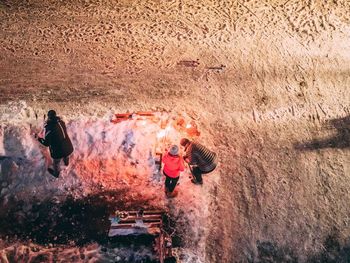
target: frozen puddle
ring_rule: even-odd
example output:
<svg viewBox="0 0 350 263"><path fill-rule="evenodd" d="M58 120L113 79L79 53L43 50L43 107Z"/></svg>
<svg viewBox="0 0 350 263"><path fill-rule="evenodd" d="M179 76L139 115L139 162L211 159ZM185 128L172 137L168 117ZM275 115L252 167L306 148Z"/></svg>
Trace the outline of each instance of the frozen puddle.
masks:
<svg viewBox="0 0 350 263"><path fill-rule="evenodd" d="M48 149L40 145L31 134L41 128L26 123L16 124L5 124L0 127L0 183L1 187L0 198L0 226L1 244L0 260L12 262L57 262L68 258L68 262L104 262L153 262L151 248L131 241L126 247L108 242L107 235L109 224L108 216L116 210L161 209L168 211L173 218L170 226L177 233L175 221L186 222L193 222L180 230L174 245L184 246L186 242L180 232L185 231L200 241L201 237L193 228L200 223L197 213L203 213L203 195L200 188L193 188L186 172L182 174L178 188L179 194L175 200L166 200L164 193L164 180L159 170L159 155L173 143L179 143L181 137L189 135L190 121L183 117L171 117L166 114L156 113L152 117L132 116L115 124L108 120L74 120L66 122L68 131L75 149L68 167L63 166L60 176L57 180L46 171L51 164ZM197 256L182 255L183 261L200 262Z"/></svg>

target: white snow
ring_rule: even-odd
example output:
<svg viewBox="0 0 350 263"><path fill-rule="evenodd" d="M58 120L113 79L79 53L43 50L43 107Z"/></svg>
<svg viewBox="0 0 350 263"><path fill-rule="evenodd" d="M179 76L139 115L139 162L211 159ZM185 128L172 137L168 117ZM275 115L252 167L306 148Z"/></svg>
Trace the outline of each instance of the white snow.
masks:
<svg viewBox="0 0 350 263"><path fill-rule="evenodd" d="M177 120L179 116L165 113L157 113L151 118L138 117L115 124L110 121L111 112L106 113L104 118L91 118L84 116L78 119L66 120L67 129L75 149L70 159L69 167L63 167L60 176L57 180L47 172L47 168L52 162L47 148L40 145L32 135L36 131L40 131L42 121L37 121L33 111L23 104L24 109L15 110L5 118L9 121L3 123L0 128L0 152L2 157L0 161L1 181L6 186L1 189L0 197L4 205L10 197L29 202L34 197L43 200L54 197L62 203L67 195L71 195L78 199L99 191L125 191L130 200L145 200L149 207L156 207L166 210L184 224L188 224L183 231L190 231L189 239L196 242L188 242L185 234L184 247L177 250L180 255L182 251L186 251L186 255L193 253L197 256L186 257L182 262L203 262L204 249L204 235L206 230L201 227L209 212L207 208L209 197L208 186L195 186L190 182L188 170L182 173L177 187L178 195L175 199L167 200L164 194L164 177L155 163L156 152L163 152L173 144L179 144L180 138L187 136L185 127L191 120L186 116L181 116L185 121L183 127L178 125ZM207 184L216 179L208 177ZM23 117L23 112L29 112L29 116Z"/></svg>

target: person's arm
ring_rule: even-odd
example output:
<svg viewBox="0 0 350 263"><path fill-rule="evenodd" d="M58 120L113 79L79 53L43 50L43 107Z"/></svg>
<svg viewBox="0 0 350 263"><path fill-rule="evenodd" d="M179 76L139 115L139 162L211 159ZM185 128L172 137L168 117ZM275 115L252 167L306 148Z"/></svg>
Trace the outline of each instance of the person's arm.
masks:
<svg viewBox="0 0 350 263"><path fill-rule="evenodd" d="M198 160L196 152L192 152L192 153L189 159L189 164L192 166L197 166Z"/></svg>
<svg viewBox="0 0 350 263"><path fill-rule="evenodd" d="M191 161L189 157L189 152L187 147L185 150L184 156L183 154L183 159L186 163L190 163L190 161Z"/></svg>
<svg viewBox="0 0 350 263"><path fill-rule="evenodd" d="M38 140L41 144L47 147L51 145L51 130L45 128L45 136L44 138L40 138L39 136Z"/></svg>
<svg viewBox="0 0 350 263"><path fill-rule="evenodd" d="M179 170L182 171L184 171L184 167L185 169L184 164L184 159L180 156Z"/></svg>
<svg viewBox="0 0 350 263"><path fill-rule="evenodd" d="M187 163L189 163L189 159L188 156L184 155L186 156L183 156L183 160Z"/></svg>
<svg viewBox="0 0 350 263"><path fill-rule="evenodd" d="M169 155L167 151L163 154L162 159L162 161L164 164L168 161L169 157Z"/></svg>

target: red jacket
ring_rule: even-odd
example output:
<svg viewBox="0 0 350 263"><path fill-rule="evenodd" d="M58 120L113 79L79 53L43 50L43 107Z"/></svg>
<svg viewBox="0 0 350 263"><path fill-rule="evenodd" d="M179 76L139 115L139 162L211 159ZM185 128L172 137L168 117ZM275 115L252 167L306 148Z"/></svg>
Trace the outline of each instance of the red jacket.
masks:
<svg viewBox="0 0 350 263"><path fill-rule="evenodd" d="M166 153L164 157L163 156L162 161L164 164L163 172L168 176L172 178L176 178L179 177L181 171L184 171L184 161L182 157L178 156L173 156L168 153Z"/></svg>

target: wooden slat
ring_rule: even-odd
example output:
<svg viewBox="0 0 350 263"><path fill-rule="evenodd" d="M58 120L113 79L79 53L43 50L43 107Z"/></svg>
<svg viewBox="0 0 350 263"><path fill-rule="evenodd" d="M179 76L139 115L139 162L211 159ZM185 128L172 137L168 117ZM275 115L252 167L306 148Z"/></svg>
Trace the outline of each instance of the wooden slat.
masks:
<svg viewBox="0 0 350 263"><path fill-rule="evenodd" d="M118 118L128 118L133 114L131 113L121 113L123 114L118 113L120 114L115 114L115 117Z"/></svg>
<svg viewBox="0 0 350 263"><path fill-rule="evenodd" d="M136 225L136 222L130 222L126 223L123 223L119 224L121 223L112 224L111 227L114 227L123 225L127 225L133 227ZM162 224L162 222L160 221L156 222L156 221L152 222L144 222L142 223L146 226L154 225L158 225L161 226Z"/></svg>
<svg viewBox="0 0 350 263"><path fill-rule="evenodd" d="M165 212L160 210L153 211L145 210L147 211L143 211L143 215L145 216L150 215L158 215L162 216ZM126 213L130 216L137 216L139 213L139 211L117 211L121 213ZM111 215L114 216L116 216L116 214Z"/></svg>
<svg viewBox="0 0 350 263"><path fill-rule="evenodd" d="M138 115L143 116L152 116L156 115L152 112L144 112L140 111L135 113Z"/></svg>
<svg viewBox="0 0 350 263"><path fill-rule="evenodd" d="M121 221L123 222L119 221L118 223L113 223L110 225L116 225L120 224L118 225L125 224L135 224L138 222L130 220L128 221ZM162 224L162 221L160 220L154 220L144 221L143 219L143 223L145 224L156 223Z"/></svg>

